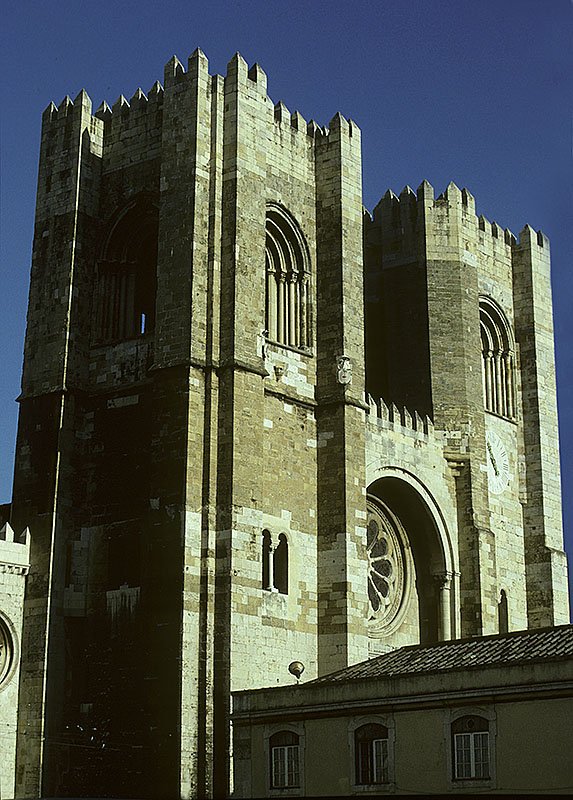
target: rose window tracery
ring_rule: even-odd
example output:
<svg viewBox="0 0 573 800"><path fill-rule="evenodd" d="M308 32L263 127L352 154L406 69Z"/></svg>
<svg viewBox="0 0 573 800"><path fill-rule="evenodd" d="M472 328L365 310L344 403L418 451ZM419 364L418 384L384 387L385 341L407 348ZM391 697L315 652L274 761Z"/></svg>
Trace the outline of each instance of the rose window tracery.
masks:
<svg viewBox="0 0 573 800"><path fill-rule="evenodd" d="M0 686L8 674L12 663L12 642L10 634L7 627L1 618L0 621Z"/></svg>
<svg viewBox="0 0 573 800"><path fill-rule="evenodd" d="M401 525L391 512L377 503L368 503L367 537L369 618L376 627L384 626L392 621L401 607L405 586L405 572L403 550L401 542Z"/></svg>

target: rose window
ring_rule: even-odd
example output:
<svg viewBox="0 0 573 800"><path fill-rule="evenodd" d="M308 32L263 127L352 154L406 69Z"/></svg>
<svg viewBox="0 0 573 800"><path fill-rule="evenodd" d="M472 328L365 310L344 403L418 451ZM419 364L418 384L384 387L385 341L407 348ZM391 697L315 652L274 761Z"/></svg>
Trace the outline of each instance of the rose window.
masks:
<svg viewBox="0 0 573 800"><path fill-rule="evenodd" d="M12 662L12 641L8 630L1 618L0 620L0 684L2 684L10 669Z"/></svg>
<svg viewBox="0 0 573 800"><path fill-rule="evenodd" d="M368 594L370 610L370 620L386 624L394 618L400 607L404 590L404 562L399 532L399 523L390 512L386 514L378 504L369 504L368 509L367 540L368 564Z"/></svg>

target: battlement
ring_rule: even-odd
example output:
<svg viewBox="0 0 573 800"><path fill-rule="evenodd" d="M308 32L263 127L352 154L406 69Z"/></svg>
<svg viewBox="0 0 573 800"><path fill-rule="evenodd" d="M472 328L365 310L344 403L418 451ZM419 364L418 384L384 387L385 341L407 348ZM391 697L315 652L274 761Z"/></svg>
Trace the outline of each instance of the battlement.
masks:
<svg viewBox="0 0 573 800"><path fill-rule="evenodd" d="M424 437L432 436L434 432L434 425L432 420L426 415L422 416L416 411L412 412L405 407L398 407L393 403L387 404L383 399L372 397L368 392L365 397L368 408L367 412L371 421L376 421L381 427L393 430L397 430L401 429L418 434Z"/></svg>
<svg viewBox="0 0 573 800"><path fill-rule="evenodd" d="M20 574L24 575L28 573L30 562L30 530L26 527L18 536L7 521L0 529L0 572Z"/></svg>
<svg viewBox="0 0 573 800"><path fill-rule="evenodd" d="M529 225L525 226L517 238L509 228L504 228L495 221L489 221L483 214L476 215L475 198L467 188L460 189L454 182L450 182L444 191L436 196L434 187L425 179L415 191L408 185L397 195L390 189L385 193L375 208L371 220L366 219L366 225L372 225L381 229L382 238L390 252L400 249L403 253L415 250L419 234L425 233L432 222L440 226L440 232L444 233L444 225L449 221L457 223L451 230L463 234L467 240L474 240L481 250L491 255L502 255L510 259L512 249L516 247L533 246L544 249L549 247L548 238L540 231L536 232ZM401 241L399 248L397 241L398 237Z"/></svg>
<svg viewBox="0 0 573 800"><path fill-rule="evenodd" d="M238 91L242 88L257 96L268 108L269 118L281 127L287 127L293 132L297 132L313 139L324 139L332 132L344 133L349 137L360 132L355 123L338 114L333 117L328 126L321 126L312 119L308 123L298 111L291 112L282 101L275 103L267 96L267 75L257 62L249 66L240 53L236 53L228 64L225 78L217 74L210 76L208 59L198 47L188 59L187 70L175 54L164 67L164 85L157 80L146 94L139 86L129 100L123 94L111 105L104 99L93 115L93 119L104 124L104 150L109 153L119 141L122 148L137 146L139 159L150 151L150 137L155 137L159 147L162 122L161 111L166 93L180 93L190 82L201 81L215 94L223 79L226 87L236 87ZM92 116L92 101L83 88L74 101L67 95L58 106L52 101L43 113L44 131L49 130L53 124L78 116L80 111ZM152 155L156 155L155 149L151 147Z"/></svg>

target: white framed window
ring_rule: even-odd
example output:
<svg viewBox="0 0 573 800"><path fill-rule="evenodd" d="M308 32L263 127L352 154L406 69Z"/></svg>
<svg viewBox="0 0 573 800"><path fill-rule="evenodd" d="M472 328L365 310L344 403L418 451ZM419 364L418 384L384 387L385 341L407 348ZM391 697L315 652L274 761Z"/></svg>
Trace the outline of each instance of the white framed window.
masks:
<svg viewBox="0 0 573 800"><path fill-rule="evenodd" d="M267 727L265 731L265 750L267 766L267 782L270 796L280 796L299 795L304 793L304 726L284 724L279 727L278 725Z"/></svg>
<svg viewBox="0 0 573 800"><path fill-rule="evenodd" d="M477 784L485 786L490 785L494 778L493 741L495 734L495 722L491 712L471 709L465 713L460 710L454 713L450 726L451 744L451 776L454 783L468 782L473 786Z"/></svg>
<svg viewBox="0 0 573 800"><path fill-rule="evenodd" d="M290 731L282 731L272 736L270 740L271 766L271 788L283 788L298 787L300 783L300 775L299 752L298 736Z"/></svg>
<svg viewBox="0 0 573 800"><path fill-rule="evenodd" d="M387 783L389 779L388 760L388 746L387 729L382 726L374 725L368 725L358 729L355 733L356 744L355 748L356 760L356 784L361 785L370 785Z"/></svg>
<svg viewBox="0 0 573 800"><path fill-rule="evenodd" d="M489 778L489 732L463 733L454 735L455 760L455 776L456 780L474 778Z"/></svg>
<svg viewBox="0 0 573 800"><path fill-rule="evenodd" d="M353 720L349 726L349 740L350 750L353 755L352 771L353 775L353 784L356 791L387 791L392 790L394 777L393 759L394 745L394 726L392 717L364 717Z"/></svg>

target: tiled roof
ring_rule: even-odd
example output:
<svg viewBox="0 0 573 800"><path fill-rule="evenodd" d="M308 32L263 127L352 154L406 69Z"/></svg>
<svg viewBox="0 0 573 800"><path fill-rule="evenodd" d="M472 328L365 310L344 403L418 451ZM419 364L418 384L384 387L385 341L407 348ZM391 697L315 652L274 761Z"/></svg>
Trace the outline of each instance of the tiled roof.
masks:
<svg viewBox="0 0 573 800"><path fill-rule="evenodd" d="M558 627L514 632L507 634L451 641L430 645L419 645L403 647L311 681L305 685L355 680L383 678L399 675L430 673L463 669L561 659L573 658L573 624Z"/></svg>

